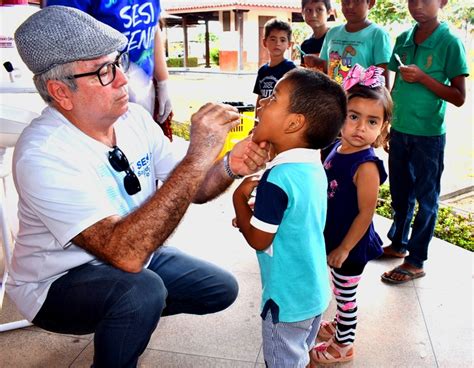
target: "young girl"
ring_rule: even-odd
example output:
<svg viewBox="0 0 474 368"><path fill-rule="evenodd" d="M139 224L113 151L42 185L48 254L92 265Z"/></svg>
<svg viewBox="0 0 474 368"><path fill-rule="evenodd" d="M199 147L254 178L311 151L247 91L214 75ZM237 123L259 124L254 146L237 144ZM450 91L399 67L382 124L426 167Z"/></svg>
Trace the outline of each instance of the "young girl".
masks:
<svg viewBox="0 0 474 368"><path fill-rule="evenodd" d="M324 234L326 243L327 261L332 270L333 290L337 303L337 313L333 322L324 321L318 334L318 339L323 342L317 345L311 352L313 362L322 364L350 361L354 354L353 346L357 317L356 290L364 268L368 261L382 255L382 241L374 229L372 221L377 202L379 186L386 180L387 175L382 162L376 155L373 148L382 144L387 135L388 127L392 112L392 102L389 92L384 86L383 69L373 66L365 70L357 64L350 71L343 84L348 94L348 111L346 120L341 132L341 139L335 143L333 149L324 161L324 165L328 179L328 210Z"/></svg>
<svg viewBox="0 0 474 368"><path fill-rule="evenodd" d="M312 54L319 56L322 46L324 40L329 28L327 24L328 14L331 10L331 4L330 0L302 0L302 14L306 24L311 27L313 34L302 42L301 47L302 52L301 55L301 66L305 66L304 61L304 54Z"/></svg>
<svg viewBox="0 0 474 368"><path fill-rule="evenodd" d="M392 49L388 33L382 28L368 19L368 14L370 10L375 4L375 0L341 0L341 9L347 23L331 28L327 33L319 57L312 55L307 55L304 57L306 66L313 67L319 67L326 71L329 76L336 81L341 84L347 74L349 69L357 63L366 68L373 64L384 68L384 75L386 79L386 84L388 87L388 76L387 65L390 59Z"/></svg>

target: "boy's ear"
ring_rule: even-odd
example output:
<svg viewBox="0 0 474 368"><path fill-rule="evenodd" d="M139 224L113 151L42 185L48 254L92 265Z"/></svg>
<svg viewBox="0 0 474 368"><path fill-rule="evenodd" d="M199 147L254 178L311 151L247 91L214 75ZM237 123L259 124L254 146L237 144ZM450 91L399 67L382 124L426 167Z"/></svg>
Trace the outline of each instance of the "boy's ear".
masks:
<svg viewBox="0 0 474 368"><path fill-rule="evenodd" d="M368 9L371 9L374 5L375 7L376 0L368 0Z"/></svg>
<svg viewBox="0 0 474 368"><path fill-rule="evenodd" d="M287 49L291 49L293 47L294 43L295 42L291 41L288 43L288 45Z"/></svg>
<svg viewBox="0 0 474 368"><path fill-rule="evenodd" d="M441 0L440 9L441 9L445 6L447 5L448 1L449 0Z"/></svg>
<svg viewBox="0 0 474 368"><path fill-rule="evenodd" d="M266 48L267 48L267 42L266 38L263 38L262 41L263 46Z"/></svg>
<svg viewBox="0 0 474 368"><path fill-rule="evenodd" d="M286 122L286 126L285 127L284 132L288 134L294 133L302 129L305 125L305 119L303 115L301 114L290 114Z"/></svg>

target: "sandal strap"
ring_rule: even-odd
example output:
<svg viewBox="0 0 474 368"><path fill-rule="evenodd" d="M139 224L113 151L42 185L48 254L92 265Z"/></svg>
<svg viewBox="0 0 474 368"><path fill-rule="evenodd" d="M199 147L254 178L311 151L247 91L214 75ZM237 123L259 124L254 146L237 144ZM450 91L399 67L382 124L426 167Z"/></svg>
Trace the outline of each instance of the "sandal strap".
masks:
<svg viewBox="0 0 474 368"><path fill-rule="evenodd" d="M348 344L342 347L341 347L335 343L333 337L329 341L317 345L313 349L314 354L316 357L316 361L330 362L345 361L352 359L353 354L349 355L347 353L353 348L353 344ZM339 353L340 357L335 357L330 353L328 351L329 346Z"/></svg>
<svg viewBox="0 0 474 368"><path fill-rule="evenodd" d="M412 277L416 274L410 271L400 267L396 267L396 268L392 270L392 273L398 273L407 276Z"/></svg>

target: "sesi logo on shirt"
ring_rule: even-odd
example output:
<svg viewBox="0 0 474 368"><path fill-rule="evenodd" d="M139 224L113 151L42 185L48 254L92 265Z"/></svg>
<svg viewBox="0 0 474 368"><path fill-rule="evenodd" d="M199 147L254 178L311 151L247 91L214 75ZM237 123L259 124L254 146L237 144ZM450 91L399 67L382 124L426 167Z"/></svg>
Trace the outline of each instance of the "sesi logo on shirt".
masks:
<svg viewBox="0 0 474 368"><path fill-rule="evenodd" d="M139 49L143 47L148 48L152 47L154 39L156 21L155 20L156 15L153 6L150 1L141 5L135 4L132 6L125 6L120 11L120 17L124 20L123 27L130 30L122 33L129 38L128 51L138 48ZM150 28L145 26L151 24Z"/></svg>
<svg viewBox="0 0 474 368"><path fill-rule="evenodd" d="M138 177L143 176L150 176L151 172L150 167L151 155L152 154L148 153L147 154L136 162L136 174Z"/></svg>

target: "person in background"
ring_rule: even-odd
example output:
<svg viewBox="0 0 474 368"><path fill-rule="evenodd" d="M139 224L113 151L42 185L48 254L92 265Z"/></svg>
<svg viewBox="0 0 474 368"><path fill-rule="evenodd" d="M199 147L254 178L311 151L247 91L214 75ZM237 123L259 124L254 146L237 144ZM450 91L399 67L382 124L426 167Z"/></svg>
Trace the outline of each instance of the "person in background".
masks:
<svg viewBox="0 0 474 368"><path fill-rule="evenodd" d="M434 232L437 216L442 172L444 167L444 153L446 138L445 114L447 102L460 106L465 103L465 79L469 74L464 47L460 39L451 32L447 24L438 20L438 12L447 4L447 0L408 0L409 12L416 22L412 28L398 36L389 65L389 69L396 72L395 82L392 91L395 106L391 132L389 156L389 170L391 201L394 212L394 219L388 234L391 244L384 248L384 256L404 259L402 264L381 276L383 281L393 284L401 284L417 278L425 276L424 263L428 257L428 248ZM418 204L418 210L409 236L416 200Z"/></svg>
<svg viewBox="0 0 474 368"><path fill-rule="evenodd" d="M346 24L334 27L329 30L325 38L319 57L312 55L305 55L305 65L312 67L317 67L321 68L333 79L342 84L343 79L347 76L349 69L357 63L365 68L374 65L384 68L385 83L388 89L389 83L389 78L387 66L391 53L391 47L389 35L385 30L368 19L368 14L370 10L375 4L375 0L341 0L341 10L346 20Z"/></svg>
<svg viewBox="0 0 474 368"><path fill-rule="evenodd" d="M128 40L127 49L131 62L128 73L130 101L140 104L151 113L157 123L159 123L167 137L172 141L171 120L172 107L167 85L169 77L165 56L162 32L159 25L159 20L161 9L159 0L109 0L105 1L97 0L46 0L47 6L54 5L60 5L73 7L88 13L98 20L107 24L116 29L126 36Z"/></svg>
<svg viewBox="0 0 474 368"><path fill-rule="evenodd" d="M262 98L266 98L271 95L276 84L281 77L287 72L297 66L291 60L287 60L284 55L291 45L291 38L292 32L290 24L282 20L276 19L272 19L265 23L264 30L263 46L268 50L270 61L259 68L253 92L258 95L256 103L256 107L258 110L259 102Z"/></svg>
<svg viewBox="0 0 474 368"><path fill-rule="evenodd" d="M337 303L337 313L333 321L323 321L318 336L319 343L312 352L312 362L319 364L330 364L352 360L354 356L354 344L357 321L357 288L367 262L382 255L382 240L374 229L373 218L378 198L379 186L388 178L383 163L377 156L373 148L383 145L386 139L393 106L389 91L384 87L383 69L372 66L365 70L357 63L350 71L343 84L348 96L348 111L346 120L341 132L341 139L334 144L324 163L328 181L328 211L324 235L326 243L327 261L331 269L334 296Z"/></svg>
<svg viewBox="0 0 474 368"><path fill-rule="evenodd" d="M128 101L126 72L128 68L127 39L121 32L72 7L49 6L30 16L15 32L15 40L20 56L34 75L34 81L39 93L49 106L24 129L16 145L13 160L13 177L19 197L19 228L6 291L21 313L34 324L49 331L74 334L94 334L94 367L135 367L162 316L184 313L201 315L221 311L233 303L238 294L238 283L230 273L208 262L192 257L173 247L161 246L175 229L191 203L203 203L219 195L237 178L255 172L263 167L268 157L266 143L258 145L249 140L240 142L222 159L216 160L228 132L241 122L237 109L228 105L208 103L191 116L190 142L186 153L177 153L144 108ZM158 179L164 183L157 189Z"/></svg>
<svg viewBox="0 0 474 368"><path fill-rule="evenodd" d="M330 0L302 0L302 13L305 23L312 28L313 34L302 42L301 50L305 53L301 55L301 66L305 66L304 61L304 54L310 54L314 54L315 56L319 56L326 34L329 29L327 23L329 13L332 9Z"/></svg>
<svg viewBox="0 0 474 368"><path fill-rule="evenodd" d="M323 232L326 219L327 191L327 181L318 150L332 142L342 127L346 114L346 97L342 88L322 73L300 68L290 71L278 81L271 96L261 100L258 112L260 121L254 130L252 138L255 143L267 141L272 144L275 156L258 182L254 177L246 178L234 192L233 201L236 214L236 224L250 246L256 250L261 272L262 288L261 310L264 359L267 367L306 367L309 362L309 352L314 345L322 314L328 306L330 293ZM248 203L252 192L256 188L254 213Z"/></svg>

